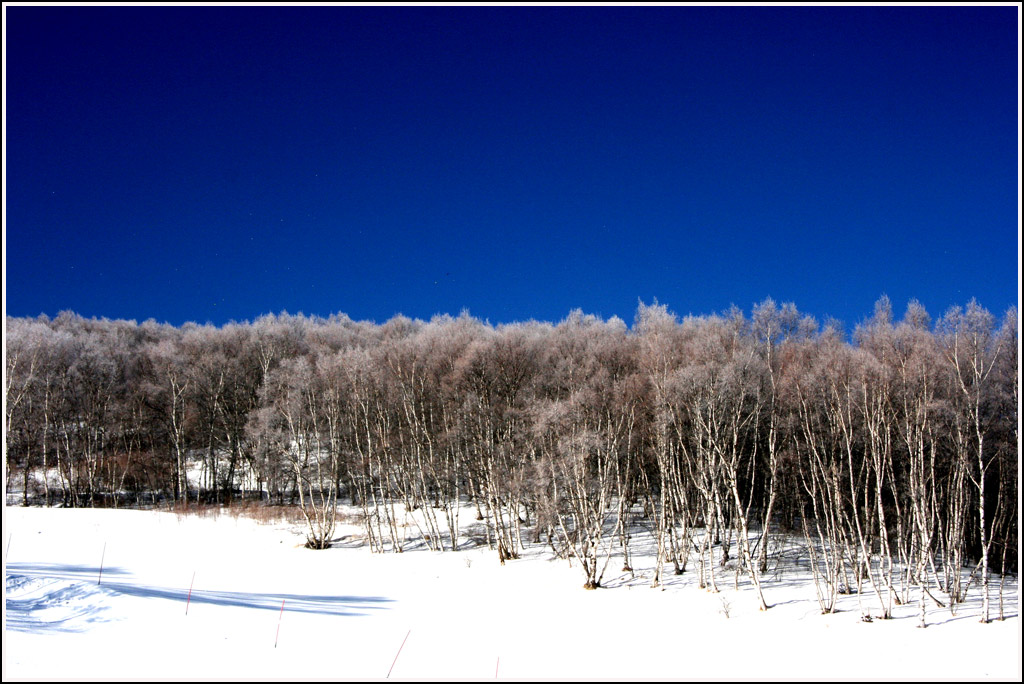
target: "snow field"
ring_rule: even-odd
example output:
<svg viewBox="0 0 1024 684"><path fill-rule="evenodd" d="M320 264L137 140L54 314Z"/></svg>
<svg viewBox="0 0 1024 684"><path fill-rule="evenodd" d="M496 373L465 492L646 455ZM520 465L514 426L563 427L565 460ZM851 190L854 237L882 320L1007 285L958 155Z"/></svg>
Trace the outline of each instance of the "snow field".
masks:
<svg viewBox="0 0 1024 684"><path fill-rule="evenodd" d="M181 516L163 512L102 509L50 509L5 507L6 577L4 679L387 679L512 679L1001 679L1020 680L1020 625L1017 588L1014 582L1006 621L979 625L980 598L975 587L957 615L929 605L927 630L916 629L918 604L896 607L894 620L861 623L857 596L842 596L838 614L820 615L807 568L783 567L779 580L766 582L765 593L772 608L763 614L742 576L736 591L732 569L720 573L718 595L697 588L694 564L679 578L667 572L664 588L649 589L653 557L635 555L636 579L621 571L621 558L612 557L602 590L584 591L579 567L551 558L550 549L530 548L523 558L499 565L496 553L480 547L450 554L412 548L401 554L373 554L358 541L359 527L340 526L337 546L323 552L304 549L301 527L286 523L265 525L246 518ZM873 595L860 597L870 607Z"/></svg>

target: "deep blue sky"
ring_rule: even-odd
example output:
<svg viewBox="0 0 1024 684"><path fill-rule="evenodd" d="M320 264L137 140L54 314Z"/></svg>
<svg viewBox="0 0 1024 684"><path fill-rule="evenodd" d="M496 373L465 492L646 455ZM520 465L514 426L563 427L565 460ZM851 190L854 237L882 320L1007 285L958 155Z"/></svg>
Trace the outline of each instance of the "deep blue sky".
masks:
<svg viewBox="0 0 1024 684"><path fill-rule="evenodd" d="M288 7L6 7L6 305L9 316L53 315L66 308L86 316L222 323L284 310L383 321L398 312L420 318L465 309L492 322L562 319L572 308L632 322L638 299L657 298L679 314L705 314L774 297L820 318L831 314L851 325L869 315L878 296L887 292L900 316L909 298L919 298L934 317L974 296L997 315L1018 301L1018 7L416 8Z"/></svg>

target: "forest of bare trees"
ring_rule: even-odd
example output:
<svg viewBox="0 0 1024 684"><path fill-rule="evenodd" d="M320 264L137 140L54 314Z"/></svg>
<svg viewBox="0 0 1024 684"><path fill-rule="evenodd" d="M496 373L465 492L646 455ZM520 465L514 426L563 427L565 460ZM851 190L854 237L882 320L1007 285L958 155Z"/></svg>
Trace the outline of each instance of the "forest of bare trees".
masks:
<svg viewBox="0 0 1024 684"><path fill-rule="evenodd" d="M633 327L574 312L558 324L532 322L493 326L464 314L421 322L399 316L382 325L284 314L221 327L85 319L76 315L6 319L6 488L9 503L75 506L144 506L167 502L227 503L242 498L301 508L311 549L330 546L341 502L360 510L366 537L373 550L401 552L413 540L437 551L458 550L470 514L500 561L516 558L528 545L543 545L582 568L587 588L598 587L613 557L629 573L635 530L648 529L656 547L655 586L669 573L697 572L700 585L715 589L729 559L751 584L763 609L771 606L772 537L783 536L805 543L821 611L832 611L839 594L860 592L884 618L897 605L919 600L923 624L927 604L955 608L973 583L984 593L984 619L997 616L988 596L1002 596L1002 577L1018 568L1018 319L1013 307L999 320L975 302L951 309L936 322L914 301L898 321L885 297L849 337L834 321L821 326L790 304L760 303L748 316L738 310L681 320L657 303L639 306Z"/></svg>

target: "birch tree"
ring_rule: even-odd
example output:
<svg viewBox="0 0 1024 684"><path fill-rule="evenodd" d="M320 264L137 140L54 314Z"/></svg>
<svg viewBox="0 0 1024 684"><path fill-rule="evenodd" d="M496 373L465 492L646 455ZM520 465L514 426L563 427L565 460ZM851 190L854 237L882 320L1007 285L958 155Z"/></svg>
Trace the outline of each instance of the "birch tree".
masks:
<svg viewBox="0 0 1024 684"><path fill-rule="evenodd" d="M957 306L948 312L939 323L940 337L944 356L948 364L957 396L956 407L966 416L968 428L973 438L971 446L976 466L966 473L977 489L977 526L980 542L980 559L983 605L982 622L988 622L990 613L989 598L989 556L991 545L991 536L986 521L986 481L992 458L985 448L985 438L990 426L984 403L992 372L1003 350L1004 338L994 334L994 318L973 299L963 311Z"/></svg>

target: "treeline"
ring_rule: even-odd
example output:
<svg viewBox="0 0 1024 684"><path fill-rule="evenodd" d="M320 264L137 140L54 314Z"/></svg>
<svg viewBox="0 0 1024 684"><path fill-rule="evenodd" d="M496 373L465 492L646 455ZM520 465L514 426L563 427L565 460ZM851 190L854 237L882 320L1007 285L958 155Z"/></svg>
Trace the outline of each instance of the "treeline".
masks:
<svg viewBox="0 0 1024 684"><path fill-rule="evenodd" d="M347 319L281 315L217 327L85 319L67 312L52 319L6 318L6 489L28 502L77 506L137 504L162 500L226 502L241 495L301 505L313 549L330 545L340 500L360 507L369 543L375 551L401 551L411 538L436 550L457 550L468 502L501 560L516 557L527 544L543 544L579 562L589 587L598 587L613 554L630 572L632 535L646 526L658 546L654 584L695 562L701 586L716 587L731 556L768 607L762 589L770 576L772 531L805 540L822 611L831 611L840 593L866 591L884 615L913 596L940 605L962 601L972 580L983 584L987 619L990 574L1017 570L1018 321L1015 307L999 322L976 302L952 309L936 322L914 301L898 321L885 297L849 339L836 323L819 326L792 305L765 300L747 316L739 310L680 320L662 305L640 305L633 328L576 312L557 324L532 322L492 326L465 314L423 322L397 317L381 325Z"/></svg>

